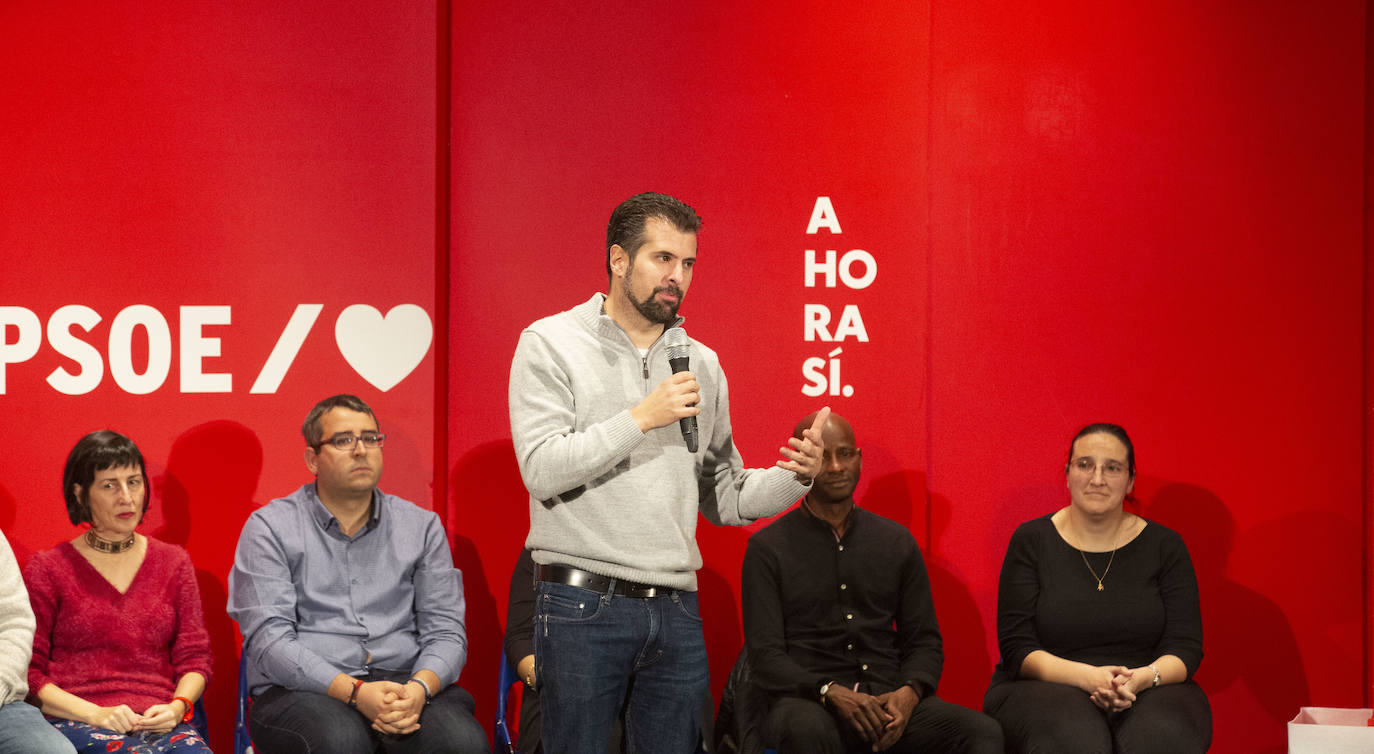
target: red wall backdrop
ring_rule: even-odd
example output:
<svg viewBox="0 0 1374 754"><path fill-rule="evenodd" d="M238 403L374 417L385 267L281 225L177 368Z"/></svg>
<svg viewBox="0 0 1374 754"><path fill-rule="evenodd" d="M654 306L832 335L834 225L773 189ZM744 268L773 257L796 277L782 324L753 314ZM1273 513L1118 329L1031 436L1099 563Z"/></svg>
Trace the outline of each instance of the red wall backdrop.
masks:
<svg viewBox="0 0 1374 754"><path fill-rule="evenodd" d="M1301 703L1353 706L1362 699L1362 557L1361 355L1364 23L1360 4L1327 4L1298 13L1277 3L1208 10L1196 4L1087 8L1074 4L966 3L932 13L932 368L931 493L975 518L936 547L965 563L982 615L994 615L996 572L989 567L1017 521L1061 504L1065 436L1086 420L1108 416L1132 430L1141 470L1136 492L1143 513L1180 531L1191 547L1202 591L1207 656L1198 675L1213 702L1219 751L1282 750L1283 723Z"/></svg>
<svg viewBox="0 0 1374 754"><path fill-rule="evenodd" d="M719 352L731 380L737 441L749 465L767 465L798 417L826 402L853 421L866 457L860 502L912 527L926 552L948 648L942 696L976 707L995 660L995 584L1005 542L1016 523L1062 505L1064 444L1078 425L1101 418L1125 423L1138 443L1140 512L1182 531L1194 554L1204 599L1207 657L1198 676L1213 700L1218 752L1283 751L1284 723L1302 703L1357 707L1369 699L1367 569L1369 292L1365 216L1367 16L1365 3L1207 5L881 2L859 14L823 3L561 4L555 8L357 0L288 9L253 1L225 9L154 1L112 11L103 4L7 2L0 11L0 354L0 410L12 435L0 471L0 525L22 557L72 535L56 487L65 453L81 433L104 425L129 432L147 454L157 493L146 529L192 550L220 662L208 697L215 743L227 750L237 634L221 608L234 540L252 508L305 482L297 425L314 399L346 390L373 402L389 435L385 488L443 512L468 591L471 658L463 679L490 721L509 570L523 542L528 512L511 450L504 392L519 329L604 288L604 222L616 202L639 190L668 190L695 205L705 220L686 327ZM740 645L738 571L748 531L702 526L701 590L717 691ZM253 389L294 314L320 310L278 384ZM78 376L63 393L47 378L58 368ZM835 221L807 232L819 202Z"/></svg>
<svg viewBox="0 0 1374 754"><path fill-rule="evenodd" d="M230 752L239 638L224 609L226 580L239 530L252 509L309 481L298 427L314 401L336 392L356 392L374 405L388 434L385 487L425 505L433 504L435 366L429 331L435 305L436 10L432 4L341 3L308 8L278 3L192 3L6 2L0 13L0 308L5 358L0 414L9 437L0 467L0 525L21 558L74 536L61 502L60 481L66 453L83 433L106 426L127 433L141 446L153 478L154 499L143 531L187 547L196 565L217 662L206 698L215 750ZM279 384L253 388L301 305L320 307L294 358L281 359ZM48 334L54 315L69 306L87 307L100 317L96 325L64 329L85 348ZM362 316L336 339L335 324L347 307L362 304L393 315L384 323ZM132 372L147 373L155 355L169 358L166 380L116 378L113 364L128 362ZM47 379L57 368L87 376L80 395L60 393ZM217 344L182 341L192 330L186 307L213 307L199 333ZM187 379L182 357L197 351L202 372L229 375L228 380ZM152 328L117 326L122 312L147 306ZM31 319L41 323L32 357L23 357Z"/></svg>
<svg viewBox="0 0 1374 754"><path fill-rule="evenodd" d="M546 15L470 9L454 16L452 307L475 312L481 325L450 330L453 358L492 366L452 373L452 528L478 551L499 616L506 576L521 542L527 513L507 438L504 373L520 327L605 287L601 258L604 219L617 201L640 189L670 190L695 204L705 218L695 283L683 308L688 328L719 351L730 377L745 461L763 464L794 419L821 402L802 394L801 362L840 346L847 395L823 398L854 421L867 460L860 501L913 526L927 551L950 655L941 694L977 706L996 656L995 584L1005 543L1016 523L1065 504L1062 471L1068 437L1089 420L1118 420L1133 432L1140 452L1139 511L1181 531L1193 549L1204 601L1208 655L1198 676L1214 702L1218 751L1283 751L1284 724L1301 704L1359 705L1364 699L1362 375L1365 7L1355 2L1296 12L1279 4L1221 6L976 3L880 4L858 17L825 4L635 8L567 7ZM739 645L737 574L746 532L701 528L712 675L719 687ZM805 249L867 250L877 262L876 280L863 290L804 288ZM869 342L805 342L804 307L815 303L861 311ZM819 195L832 201L844 232L805 235L805 218ZM487 510L505 508L510 528L490 532ZM475 408L463 396L491 396Z"/></svg>

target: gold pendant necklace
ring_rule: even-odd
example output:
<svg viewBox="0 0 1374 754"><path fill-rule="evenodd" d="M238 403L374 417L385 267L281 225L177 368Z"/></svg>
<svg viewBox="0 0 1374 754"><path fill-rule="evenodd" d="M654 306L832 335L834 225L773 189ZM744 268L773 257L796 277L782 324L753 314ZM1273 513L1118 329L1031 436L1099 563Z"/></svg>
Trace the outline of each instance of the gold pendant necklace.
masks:
<svg viewBox="0 0 1374 754"><path fill-rule="evenodd" d="M1097 591L1101 592L1105 589L1103 581L1107 576L1114 561L1115 553L1119 546L1117 544L1121 522L1118 522L1118 527L1113 539L1114 545L1109 561L1100 578L1097 574L1095 570L1088 561L1085 554L1082 550L1077 548L1085 565L1093 576L1097 583Z"/></svg>
<svg viewBox="0 0 1374 754"><path fill-rule="evenodd" d="M1097 591L1104 591L1104 586L1103 581L1106 577L1114 560L1115 548L1114 548L1108 564L1101 577L1098 577L1095 571L1088 562L1085 555L1081 549L1079 551L1084 563L1088 568L1097 582Z"/></svg>
<svg viewBox="0 0 1374 754"><path fill-rule="evenodd" d="M111 541L103 539L96 534L93 529L88 529L85 535L85 540L92 549L103 552L114 554L118 554L126 551L132 548L135 542L135 536L132 532L127 539L120 541Z"/></svg>

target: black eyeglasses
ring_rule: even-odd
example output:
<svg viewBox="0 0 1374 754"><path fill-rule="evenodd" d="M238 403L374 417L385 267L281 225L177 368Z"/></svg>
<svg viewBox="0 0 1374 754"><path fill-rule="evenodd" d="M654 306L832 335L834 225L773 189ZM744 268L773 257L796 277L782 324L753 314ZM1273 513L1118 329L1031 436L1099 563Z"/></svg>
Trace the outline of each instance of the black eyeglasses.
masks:
<svg viewBox="0 0 1374 754"><path fill-rule="evenodd" d="M361 441L364 448L373 449L383 447L386 435L378 433L365 433L360 436L351 434L339 434L324 440L313 447L317 450L326 443L341 451L351 451L354 447L356 442Z"/></svg>

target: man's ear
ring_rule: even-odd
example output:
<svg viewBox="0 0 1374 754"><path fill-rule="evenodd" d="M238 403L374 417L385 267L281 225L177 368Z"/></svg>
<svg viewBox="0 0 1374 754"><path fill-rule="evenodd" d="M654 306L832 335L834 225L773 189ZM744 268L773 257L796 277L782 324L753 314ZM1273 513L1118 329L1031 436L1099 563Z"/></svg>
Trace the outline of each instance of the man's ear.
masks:
<svg viewBox="0 0 1374 754"><path fill-rule="evenodd" d="M307 467L311 474L317 476L318 463L317 452L313 447L307 446L304 453L304 459Z"/></svg>
<svg viewBox="0 0 1374 754"><path fill-rule="evenodd" d="M609 264L613 277L618 277L623 278L628 267L630 257L624 248L618 244L614 244L610 249L609 258Z"/></svg>

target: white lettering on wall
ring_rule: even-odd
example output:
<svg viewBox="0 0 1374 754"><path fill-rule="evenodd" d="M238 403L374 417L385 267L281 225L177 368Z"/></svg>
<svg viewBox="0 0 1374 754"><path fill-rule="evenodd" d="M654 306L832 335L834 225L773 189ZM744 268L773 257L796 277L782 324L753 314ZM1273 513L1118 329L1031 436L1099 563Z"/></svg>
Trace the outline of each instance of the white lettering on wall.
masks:
<svg viewBox="0 0 1374 754"><path fill-rule="evenodd" d="M815 279L817 272L825 275L824 287L833 289L836 285L836 251L832 249L825 252L824 262L817 262L815 256L817 252L813 249L806 249L804 265L804 286L808 288L815 287Z"/></svg>
<svg viewBox="0 0 1374 754"><path fill-rule="evenodd" d="M819 280L823 288L836 288L838 283L851 290L867 289L877 278L877 261L873 254L863 249L852 249L841 255L834 249L827 249L821 257L814 248L804 249L803 284L805 288L816 288ZM803 304L803 338L805 342L840 342L852 339L866 344L870 339L858 304L844 304L837 323L831 329L832 311L827 304ZM854 393L855 387L841 383L840 348L835 348L824 358L816 356L806 358L802 364L803 394L809 397L825 395L851 397ZM818 196L813 206L806 231L808 235L816 235L822 228L838 236L841 232L838 215L829 196Z"/></svg>
<svg viewBox="0 0 1374 754"><path fill-rule="evenodd" d="M845 286L852 289L862 289L868 287L876 277L877 271L876 261L870 253L861 249L854 249L847 252L839 259L838 276ZM817 272L824 275L824 288L836 288L836 251L832 249L826 251L824 261L816 261L814 249L805 249L804 282L805 287L815 287L815 279ZM862 264L863 271L861 275L855 275L853 270L854 264Z"/></svg>
<svg viewBox="0 0 1374 754"><path fill-rule="evenodd" d="M80 369L75 375L63 367L58 367L46 377L46 381L59 392L70 395L80 395L90 392L98 386L104 376L104 365L100 352L94 347L71 333L71 326L78 326L87 333L103 319L96 311L84 305L68 305L60 308L50 316L47 328L47 337L50 346L60 354L76 362Z"/></svg>
<svg viewBox="0 0 1374 754"><path fill-rule="evenodd" d="M205 358L221 356L221 339L217 337L207 337L202 334L202 328L207 325L230 325L231 313L229 306L182 306L180 312L180 388L182 393L230 393L232 388L232 375L227 373L204 373L202 363Z"/></svg>
<svg viewBox="0 0 1374 754"><path fill-rule="evenodd" d="M828 196L818 196L814 205L806 232L809 235L816 234L820 228L825 228L836 235L842 233L839 222L832 203Z"/></svg>
<svg viewBox="0 0 1374 754"><path fill-rule="evenodd" d="M300 304L296 308L250 390L254 394L268 394L276 392L323 308L323 304Z"/></svg>
<svg viewBox="0 0 1374 754"><path fill-rule="evenodd" d="M157 309L146 305L134 305L124 308L115 318L110 327L108 355L110 373L117 385L129 393L139 395L151 393L161 386L170 372L171 360L171 339L170 330L165 319ZM147 340L148 359L145 371L141 374L136 372L132 360L132 348L135 328L141 328Z"/></svg>
<svg viewBox="0 0 1374 754"><path fill-rule="evenodd" d="M25 308L12 306L0 306L0 394L4 394L6 387L6 365L13 363L18 363L28 360L37 354L42 342L41 323L34 313ZM9 334L13 330L17 334L13 341L9 341Z"/></svg>
<svg viewBox="0 0 1374 754"><path fill-rule="evenodd" d="M103 353L90 335L104 317L85 304L62 305L48 317L46 330L36 312L22 306L0 306L0 395L6 394L12 367L36 357L45 342L57 354L73 363L54 367L45 380L57 392L68 395L85 395L100 386L107 369L117 386L129 394L144 395L163 388L172 369L173 341L168 320L157 308L139 303L121 309L111 322ZM413 304L399 304L384 314L370 305L355 304L344 308L335 323L334 338L341 355L360 377L381 391L388 391L409 376L429 352L433 338L433 325L426 310ZM232 331L211 328L227 328L234 322L230 305L187 305L178 308L178 392L183 393L232 393L234 381L231 372L213 369L213 360L223 357ZM298 304L249 390L254 394L275 393L289 371L325 305ZM148 357L140 372L134 354L145 350Z"/></svg>
<svg viewBox="0 0 1374 754"><path fill-rule="evenodd" d="M846 304L833 333L826 330L830 319L830 308L821 304L804 304L804 319L805 327L804 340L809 341L819 340L824 342L839 341L852 337L861 342L868 342L868 337L858 305Z"/></svg>
<svg viewBox="0 0 1374 754"><path fill-rule="evenodd" d="M803 363L803 375L806 380L801 392L808 397L817 397L827 393L832 396L851 397L854 393L853 385L842 385L840 374L841 367L839 357L842 353L842 348L837 348L828 353L828 360L818 357L807 358Z"/></svg>

